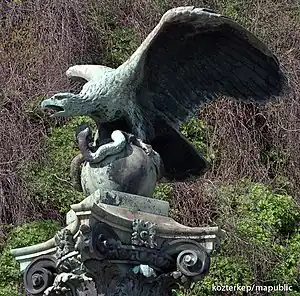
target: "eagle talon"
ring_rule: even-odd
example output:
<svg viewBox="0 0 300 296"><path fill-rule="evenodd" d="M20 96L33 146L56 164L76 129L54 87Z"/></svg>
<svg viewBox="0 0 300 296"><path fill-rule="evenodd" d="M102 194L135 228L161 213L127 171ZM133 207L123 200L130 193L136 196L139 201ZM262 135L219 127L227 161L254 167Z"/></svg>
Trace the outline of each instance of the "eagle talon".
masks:
<svg viewBox="0 0 300 296"><path fill-rule="evenodd" d="M151 154L153 150L151 146L146 144L142 143L141 147L147 155L150 155Z"/></svg>
<svg viewBox="0 0 300 296"><path fill-rule="evenodd" d="M134 135L130 133L127 133L122 131L122 132L126 138L128 143L130 144L131 143L136 146L140 148L149 156L152 152L153 150L151 145L146 144L140 139L139 139Z"/></svg>

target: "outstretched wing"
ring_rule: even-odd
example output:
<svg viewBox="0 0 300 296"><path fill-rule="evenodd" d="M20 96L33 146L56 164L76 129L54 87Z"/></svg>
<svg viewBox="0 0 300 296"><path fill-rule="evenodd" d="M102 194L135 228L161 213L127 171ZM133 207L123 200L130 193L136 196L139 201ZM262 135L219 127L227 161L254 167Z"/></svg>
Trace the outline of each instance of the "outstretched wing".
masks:
<svg viewBox="0 0 300 296"><path fill-rule="evenodd" d="M135 75L141 78L137 100L141 107L149 108L162 116L175 127L192 116L197 109L204 103L215 98L220 95L224 95L240 100L262 102L274 96L280 95L286 87L286 78L280 68L277 58L270 52L266 46L247 30L230 19L215 13L209 10L191 7L180 7L167 11L158 24L124 66L129 66L135 70Z"/></svg>
<svg viewBox="0 0 300 296"><path fill-rule="evenodd" d="M151 124L146 125L145 130L146 137L153 147L163 158L166 174L169 178L183 179L190 174L201 174L209 168L209 164L199 153L178 131L178 125L194 116L201 105L222 95L239 100L262 102L274 96L280 95L286 89L286 79L280 68L277 58L270 52L266 46L247 30L230 19L208 10L191 7L179 7L166 12L159 23L132 56L120 68L131 73L133 83L138 85L136 103L146 118L151 120Z"/></svg>
<svg viewBox="0 0 300 296"><path fill-rule="evenodd" d="M100 65L76 65L71 67L66 71L66 75L68 78L76 80L77 79L83 79L87 81L95 80L95 81L100 78L104 75L109 71L115 71L112 68Z"/></svg>

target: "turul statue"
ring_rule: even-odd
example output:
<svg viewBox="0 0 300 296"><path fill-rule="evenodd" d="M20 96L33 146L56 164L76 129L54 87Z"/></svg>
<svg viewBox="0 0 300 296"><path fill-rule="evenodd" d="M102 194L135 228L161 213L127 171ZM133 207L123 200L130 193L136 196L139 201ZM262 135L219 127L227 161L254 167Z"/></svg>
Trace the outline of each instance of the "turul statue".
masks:
<svg viewBox="0 0 300 296"><path fill-rule="evenodd" d="M67 227L46 243L12 251L21 266L27 291L34 295L103 295L107 296L114 295L171 295L178 284L189 288L192 282L201 280L209 271L210 255L218 246L223 233L218 227L187 227L176 222L168 216L169 203L152 198L156 182L163 177L170 180L184 180L191 175L201 175L209 169L209 164L204 158L179 131L180 125L195 116L202 105L223 96L245 102L263 103L288 91L287 80L277 59L263 43L247 30L232 20L211 10L189 6L171 9L164 14L158 24L128 60L115 69L99 65L76 65L69 68L65 74L72 79L82 79L86 82L79 93L58 93L42 102L41 107L54 110L53 116L88 116L96 122L97 130L93 132L89 125L81 125L76 132L77 145L82 153L72 161L71 174L74 186L88 196L80 203L72 206L67 216Z"/></svg>
<svg viewBox="0 0 300 296"><path fill-rule="evenodd" d="M158 24L129 59L116 69L98 65L78 65L70 67L66 73L69 78L82 78L87 81L79 94L59 93L42 102L42 107L58 111L52 116L67 116L88 115L97 122L100 143L110 137L113 131L118 130L132 134L145 143L149 144L162 158L164 168L163 177L184 180L189 174L201 174L209 168L209 164L204 158L178 131L180 124L192 118L203 104L219 97L224 96L238 100L262 103L283 93L287 85L285 76L281 70L277 59L262 42L247 30L230 19L210 10L191 7L174 8L165 13Z"/></svg>

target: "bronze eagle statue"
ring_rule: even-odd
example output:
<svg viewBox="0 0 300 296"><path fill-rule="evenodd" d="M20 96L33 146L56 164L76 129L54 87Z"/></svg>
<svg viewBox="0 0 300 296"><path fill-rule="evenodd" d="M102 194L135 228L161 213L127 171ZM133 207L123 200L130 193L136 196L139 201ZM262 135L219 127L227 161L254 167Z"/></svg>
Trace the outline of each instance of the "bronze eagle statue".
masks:
<svg viewBox="0 0 300 296"><path fill-rule="evenodd" d="M146 143L152 145L153 149L159 153L164 163L165 176L170 179L183 179L192 174L201 174L210 166L204 158L179 131L180 125L195 116L197 111L203 104L223 96L247 102L262 102L283 94L287 89L287 80L276 58L262 42L246 29L232 20L208 9L189 6L171 9L164 14L157 25L128 60L116 69L98 65L76 65L67 70L66 75L71 78L82 78L87 81L79 94L59 93L43 101L41 106L56 111L52 116L69 116L84 115L89 116L96 121L101 138L108 137L115 129L131 133Z"/></svg>

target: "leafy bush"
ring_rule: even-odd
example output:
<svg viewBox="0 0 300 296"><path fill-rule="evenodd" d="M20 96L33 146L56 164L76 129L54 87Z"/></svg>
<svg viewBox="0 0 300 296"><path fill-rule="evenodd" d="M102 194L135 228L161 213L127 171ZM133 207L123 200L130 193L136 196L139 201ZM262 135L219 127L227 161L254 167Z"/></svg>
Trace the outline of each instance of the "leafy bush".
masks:
<svg viewBox="0 0 300 296"><path fill-rule="evenodd" d="M203 121L198 118L194 118L181 125L180 130L181 133L191 142L208 161L213 161L216 157L216 151L212 151L212 150L208 144L208 136L211 131L211 127L209 126Z"/></svg>
<svg viewBox="0 0 300 296"><path fill-rule="evenodd" d="M217 224L227 232L227 238L222 243L217 256L213 258L209 275L191 291L188 291L186 295L216 295L212 289L213 285L266 285L288 284L293 286L294 292L300 291L299 271L300 263L300 230L298 226L300 219L300 210L292 197L286 194L274 192L264 185L245 181L232 185L220 187L216 202L218 206ZM242 295L236 291L234 295Z"/></svg>
<svg viewBox="0 0 300 296"><path fill-rule="evenodd" d="M60 229L59 223L54 221L49 220L47 221L37 221L19 226L12 230L8 238L7 243L3 251L0 255L0 296L19 296L20 294L18 291L17 286L20 285L21 279L20 280L19 266L10 253L10 250L14 248L19 248L41 243L49 239L54 236L56 232Z"/></svg>
<svg viewBox="0 0 300 296"><path fill-rule="evenodd" d="M224 0L219 2L219 9L221 10L223 15L230 17L240 23L244 25L246 24L247 20L245 17L245 11L244 11L247 6L247 1L243 0Z"/></svg>
<svg viewBox="0 0 300 296"><path fill-rule="evenodd" d="M235 211L238 219L237 228L238 232L245 236L249 236L251 233L251 239L255 242L263 243L267 238L279 238L282 236L286 236L294 233L297 224L300 218L300 213L297 205L292 196L285 194L279 194L272 192L267 186L260 184L249 185L248 183L241 185L246 187L245 192L240 194L236 192L232 201L234 203ZM263 238L261 235L263 232Z"/></svg>
<svg viewBox="0 0 300 296"><path fill-rule="evenodd" d="M173 188L172 183L158 183L155 188L155 190L153 194L154 199L155 198L169 202L170 206L169 215L170 217L177 221L179 220L179 210L174 207L173 202L172 195L173 197Z"/></svg>
<svg viewBox="0 0 300 296"><path fill-rule="evenodd" d="M224 255L222 256L219 255L211 260L210 272L208 276L204 278L202 282L195 285L193 289L186 291L179 291L177 295L180 296L195 296L218 295L222 292L215 292L213 287L217 288L219 286L227 286L241 285L239 286L247 285L251 285L252 281L253 275L251 268L244 262L243 258L237 257L229 257ZM243 295L243 292L236 292L235 296L236 295Z"/></svg>
<svg viewBox="0 0 300 296"><path fill-rule="evenodd" d="M44 203L49 202L57 207L62 214L66 213L68 211L71 204L78 202L84 198L83 194L78 192L73 188L69 178L71 159L76 156L79 152L78 148L76 147L75 136L74 136L76 128L82 123L87 122L93 125L91 119L84 117L77 117L59 127L51 127L49 136L46 140L46 148L48 155L44 162L28 166L23 169L23 174L29 184L30 187L33 194L40 202Z"/></svg>
<svg viewBox="0 0 300 296"><path fill-rule="evenodd" d="M158 199L164 200L170 202L172 198L173 188L172 189L172 184L168 183L160 183L156 185L155 190L153 196Z"/></svg>
<svg viewBox="0 0 300 296"><path fill-rule="evenodd" d="M299 280L300 272L300 228L298 231L288 239L285 241L285 245L277 246L280 248L278 252L280 252L281 257L279 262L275 265L270 277L274 279L274 284L280 284L285 283L293 286L293 290L300 292L300 284Z"/></svg>
<svg viewBox="0 0 300 296"><path fill-rule="evenodd" d="M109 45L104 57L105 62L108 63L112 67L117 67L119 66L134 53L138 46L137 39L134 31L129 28L125 28L121 27L122 28L117 28L113 30L109 38L108 43Z"/></svg>
<svg viewBox="0 0 300 296"><path fill-rule="evenodd" d="M14 284L10 284L10 283L8 284L4 286L3 287L0 283L0 296L23 296L18 290Z"/></svg>

